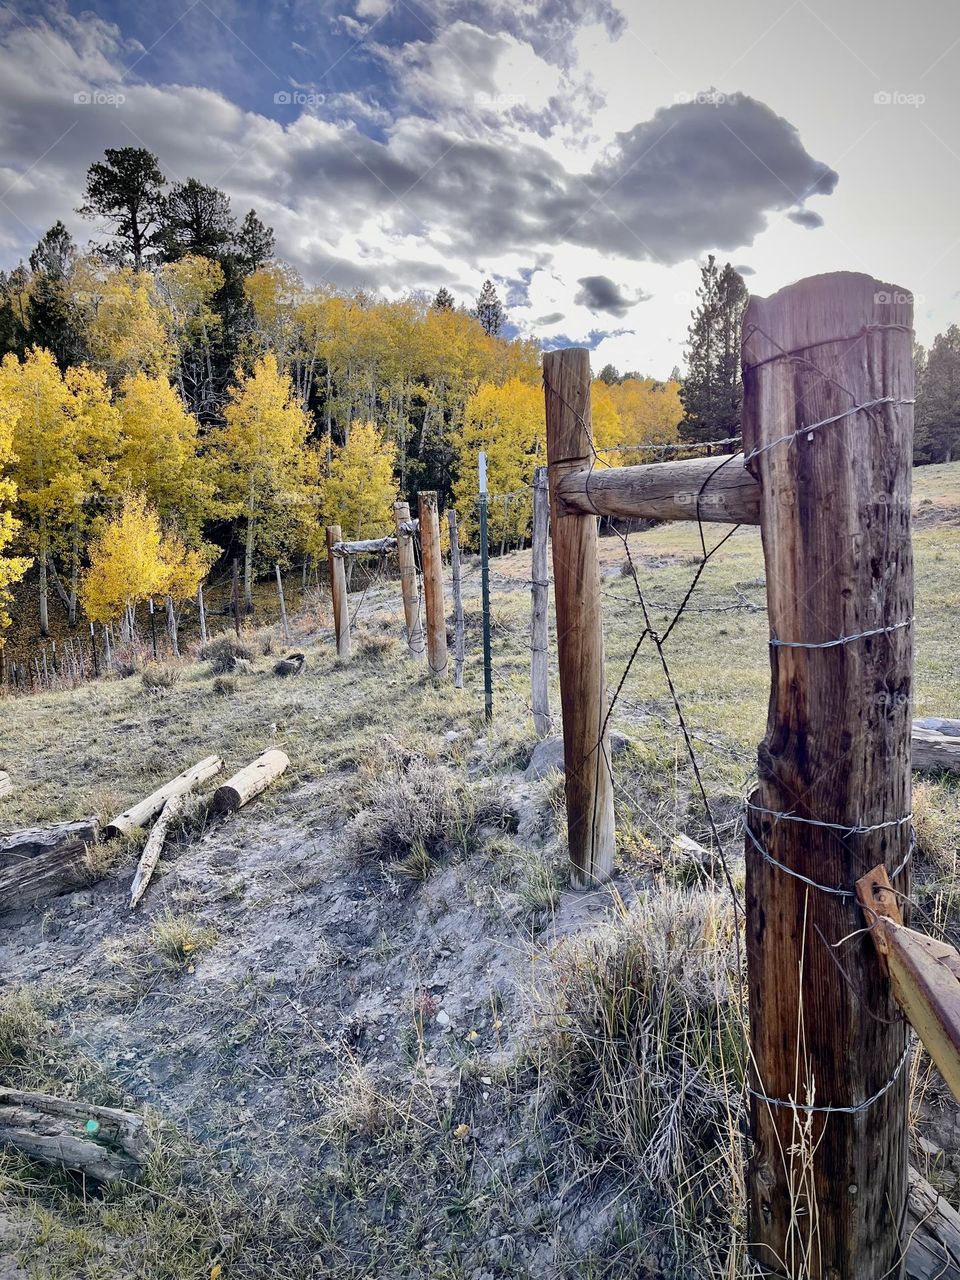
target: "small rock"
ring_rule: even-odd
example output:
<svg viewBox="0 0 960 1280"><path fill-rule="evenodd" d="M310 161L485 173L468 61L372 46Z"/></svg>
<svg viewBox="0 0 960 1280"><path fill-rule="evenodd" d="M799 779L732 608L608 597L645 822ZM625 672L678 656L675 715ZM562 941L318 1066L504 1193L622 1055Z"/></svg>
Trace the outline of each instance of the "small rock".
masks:
<svg viewBox="0 0 960 1280"><path fill-rule="evenodd" d="M449 1027L451 1023L451 1019L449 1014L445 1010L441 1009L436 1015L435 1020L437 1025L443 1028Z"/></svg>

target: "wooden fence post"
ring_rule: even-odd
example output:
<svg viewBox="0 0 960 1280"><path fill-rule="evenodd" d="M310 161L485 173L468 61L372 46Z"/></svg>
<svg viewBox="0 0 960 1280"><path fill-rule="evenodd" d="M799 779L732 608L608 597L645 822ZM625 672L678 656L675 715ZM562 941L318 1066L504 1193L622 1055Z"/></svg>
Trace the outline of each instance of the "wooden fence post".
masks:
<svg viewBox="0 0 960 1280"><path fill-rule="evenodd" d="M198 604L200 635L201 645L205 647L208 642L208 637L206 625L206 619L204 602L203 597L203 588L202 583L198 586Z"/></svg>
<svg viewBox="0 0 960 1280"><path fill-rule="evenodd" d="M448 518L451 554L452 582L452 589L454 601L455 647L454 678L455 688L462 689L463 685L465 637L465 629L462 590L461 561L458 534L457 512L451 507L448 511Z"/></svg>
<svg viewBox="0 0 960 1280"><path fill-rule="evenodd" d="M328 563L338 659L344 662L350 661L351 653L350 622L345 570L343 557L333 552L334 545L343 539L340 524L326 527L328 555Z"/></svg>
<svg viewBox="0 0 960 1280"><path fill-rule="evenodd" d="M426 622L427 660L431 678L439 682L448 678L448 661L443 581L443 570L440 546L438 505L436 491L419 493L419 523Z"/></svg>
<svg viewBox="0 0 960 1280"><path fill-rule="evenodd" d="M397 502L394 506L396 528L397 548L402 596L409 654L420 661L425 657L424 636L420 613L414 541L411 533L405 530L411 519L409 504L405 502Z"/></svg>
<svg viewBox="0 0 960 1280"><path fill-rule="evenodd" d="M285 643L290 645L290 637L281 570L279 564L275 564L275 568L281 616L282 627Z"/></svg>
<svg viewBox="0 0 960 1280"><path fill-rule="evenodd" d="M548 567L549 496L546 467L536 467L534 475L533 492L531 595L531 671L532 713L537 736L543 738L549 734L552 726L549 704L548 671Z"/></svg>
<svg viewBox="0 0 960 1280"><path fill-rule="evenodd" d="M590 466L592 459L589 352L573 348L546 353L543 359L558 656L560 675L571 879L574 887L590 887L608 879L612 871L615 839L612 777L608 738L605 726L606 706L597 520L593 514L568 513L555 495L563 474Z"/></svg>
<svg viewBox="0 0 960 1280"><path fill-rule="evenodd" d="M761 488L761 526L766 565L772 687L766 735L758 751L758 786L748 804L746 941L750 1008L752 1157L749 1180L750 1242L755 1259L775 1275L853 1280L896 1280L904 1274L907 1179L907 1035L853 893L857 878L883 863L900 893L909 892L911 783L910 760L913 584L910 527L913 373L911 295L860 274L838 273L804 280L766 299L752 298L744 322L744 449Z"/></svg>

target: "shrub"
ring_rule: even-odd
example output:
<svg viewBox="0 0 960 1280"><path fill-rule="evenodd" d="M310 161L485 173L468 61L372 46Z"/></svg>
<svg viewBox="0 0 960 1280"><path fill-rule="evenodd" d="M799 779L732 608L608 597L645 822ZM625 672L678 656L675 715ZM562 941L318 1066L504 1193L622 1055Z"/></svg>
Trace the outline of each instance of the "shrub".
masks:
<svg viewBox="0 0 960 1280"><path fill-rule="evenodd" d="M237 692L238 684L236 678L232 676L225 676L221 675L216 677L211 685L214 693L220 696L230 696Z"/></svg>
<svg viewBox="0 0 960 1280"><path fill-rule="evenodd" d="M170 689L178 683L181 675L180 669L169 665L162 665L158 663L149 663L142 671L142 682L145 689L151 692Z"/></svg>
<svg viewBox="0 0 960 1280"><path fill-rule="evenodd" d="M357 858L399 864L404 859L416 878L424 878L424 868L438 858L465 844L476 823L478 814L474 796L468 785L445 765L429 762L422 757L405 753L398 745L390 743L372 753L364 763L360 786L361 807L349 825L346 836L348 847Z"/></svg>
<svg viewBox="0 0 960 1280"><path fill-rule="evenodd" d="M235 668L238 658L249 661L253 655L251 649L232 633L222 633L200 649L200 658L210 664L210 675L221 675L232 672Z"/></svg>

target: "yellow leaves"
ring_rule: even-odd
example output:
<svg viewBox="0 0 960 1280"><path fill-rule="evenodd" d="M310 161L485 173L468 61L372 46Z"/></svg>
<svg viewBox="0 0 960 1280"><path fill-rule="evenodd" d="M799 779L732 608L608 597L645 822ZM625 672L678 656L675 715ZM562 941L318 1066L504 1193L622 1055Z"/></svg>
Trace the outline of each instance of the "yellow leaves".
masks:
<svg viewBox="0 0 960 1280"><path fill-rule="evenodd" d="M469 1125L465 1123L462 1123L453 1130L453 1135L457 1140L462 1141L466 1139L470 1134L471 1130Z"/></svg>
<svg viewBox="0 0 960 1280"><path fill-rule="evenodd" d="M90 547L90 566L81 583L81 594L87 615L93 620L104 622L115 619L137 603L150 597L161 598L170 595L177 601L192 596L209 568L212 549L195 550L187 548L176 531L164 532L158 514L143 494L129 493L123 500L119 514L105 525Z"/></svg>
<svg viewBox="0 0 960 1280"><path fill-rule="evenodd" d="M209 1280L220 1280L222 1273L222 1265L218 1262L212 1265L209 1272Z"/></svg>
<svg viewBox="0 0 960 1280"><path fill-rule="evenodd" d="M95 259L81 259L75 268L71 281L71 295L80 318L90 350L96 361L114 381L140 370L154 376L171 371L175 349L170 337L171 315L161 296L156 279L147 272L138 272L128 267L109 269Z"/></svg>
<svg viewBox="0 0 960 1280"><path fill-rule="evenodd" d="M393 526L392 505L397 495L394 473L396 449L392 442L387 441L372 422L354 422L347 443L335 449L330 474L325 491L325 507L330 523L340 523L346 540L375 537L389 532Z"/></svg>

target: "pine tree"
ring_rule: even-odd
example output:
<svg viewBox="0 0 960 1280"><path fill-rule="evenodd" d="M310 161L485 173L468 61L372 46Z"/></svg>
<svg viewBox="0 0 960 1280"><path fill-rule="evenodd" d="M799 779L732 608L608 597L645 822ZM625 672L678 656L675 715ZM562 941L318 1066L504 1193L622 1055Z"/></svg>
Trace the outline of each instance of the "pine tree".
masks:
<svg viewBox="0 0 960 1280"><path fill-rule="evenodd" d="M162 189L166 181L153 154L142 148L105 149L105 162L95 162L88 170L84 204L76 211L89 218L105 220L112 228L115 238L104 250L105 254L140 271L161 241L164 204Z"/></svg>
<svg viewBox="0 0 960 1280"><path fill-rule="evenodd" d="M699 302L688 330L687 357L688 370L680 391L685 415L680 427L681 437L687 440L702 441L733 436L739 431L742 392L740 374L740 340L742 320L748 294L742 279L728 262L720 271L712 254L701 270L701 284L697 292Z"/></svg>
<svg viewBox="0 0 960 1280"><path fill-rule="evenodd" d="M479 321L484 331L488 336L495 337L499 335L505 322L505 315L503 307L498 295L489 277L484 282L477 300L474 313Z"/></svg>
<svg viewBox="0 0 960 1280"><path fill-rule="evenodd" d="M242 275L247 276L261 269L273 258L275 250L275 239L273 229L265 225L254 209L250 209L244 218L236 238L236 258Z"/></svg>
<svg viewBox="0 0 960 1280"><path fill-rule="evenodd" d="M454 297L450 291L441 285L435 297L432 305L437 310L453 310L455 303Z"/></svg>
<svg viewBox="0 0 960 1280"><path fill-rule="evenodd" d="M960 327L953 325L934 339L917 383L915 458L923 462L948 462L960 456Z"/></svg>
<svg viewBox="0 0 960 1280"><path fill-rule="evenodd" d="M57 221L37 244L29 258L32 277L30 284L28 319L30 344L45 348L53 353L61 369L81 358L83 344L73 320L69 292L70 278L77 259L77 252L72 237L62 221Z"/></svg>
<svg viewBox="0 0 960 1280"><path fill-rule="evenodd" d="M622 380L618 370L612 363L608 363L599 371L598 380L609 386L617 384Z"/></svg>
<svg viewBox="0 0 960 1280"><path fill-rule="evenodd" d="M190 254L219 260L232 246L237 234L229 200L225 193L194 178L173 186L165 202L162 235L165 255L171 262Z"/></svg>

